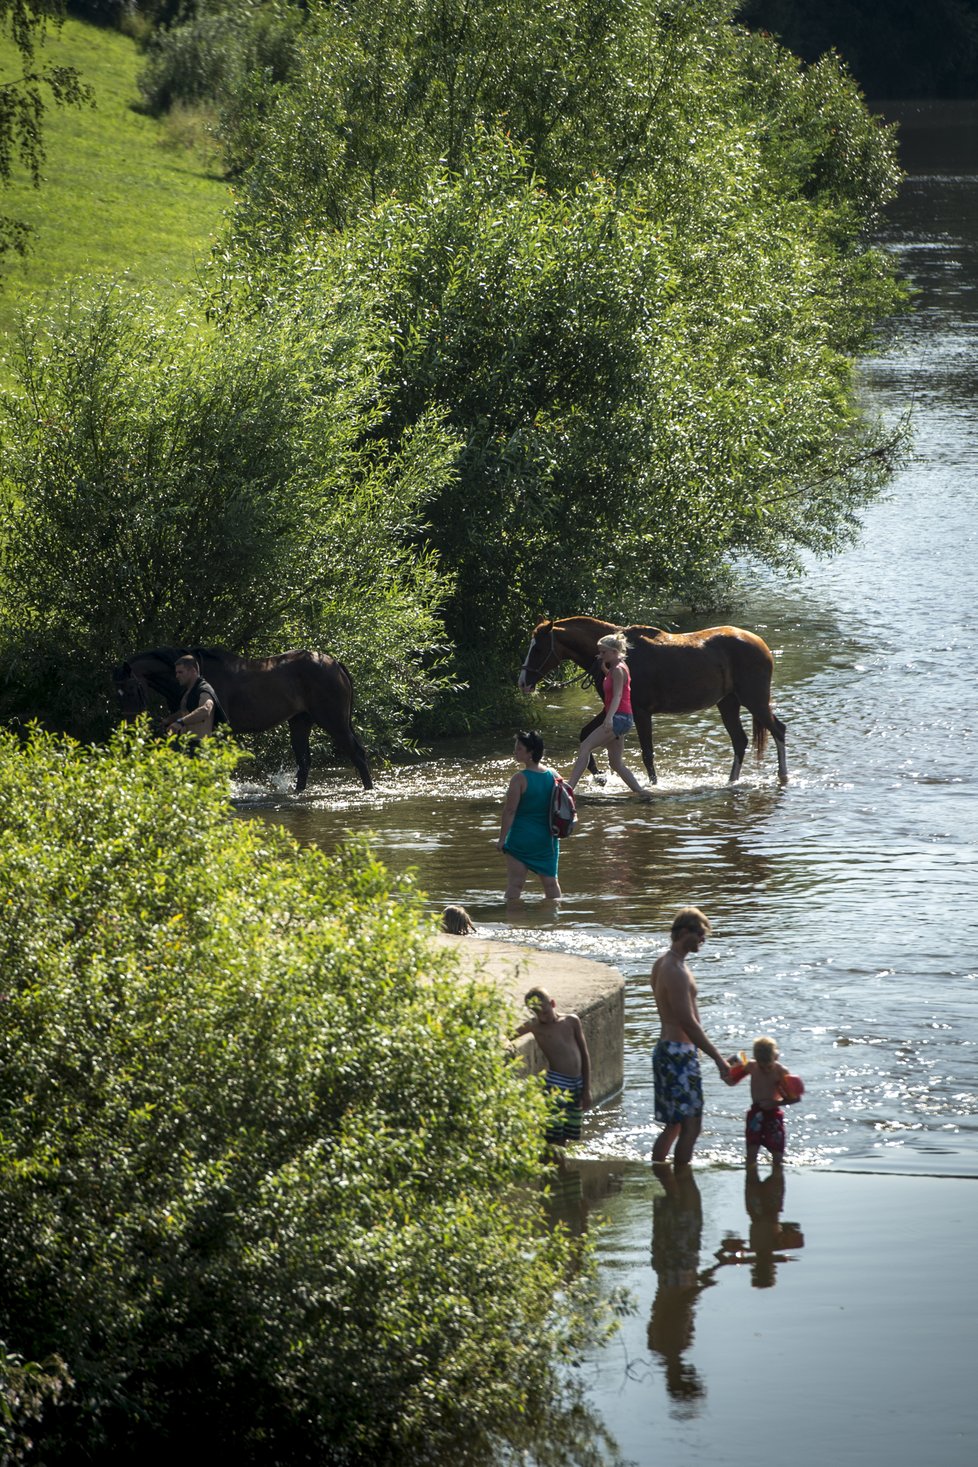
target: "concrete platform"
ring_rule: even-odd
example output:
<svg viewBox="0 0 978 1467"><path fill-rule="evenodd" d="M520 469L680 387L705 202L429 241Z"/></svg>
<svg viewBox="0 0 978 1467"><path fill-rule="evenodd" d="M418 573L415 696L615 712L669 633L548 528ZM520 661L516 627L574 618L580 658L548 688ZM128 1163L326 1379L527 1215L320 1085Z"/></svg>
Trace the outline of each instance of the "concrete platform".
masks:
<svg viewBox="0 0 978 1467"><path fill-rule="evenodd" d="M591 1060L593 1101L598 1104L618 1092L622 1087L624 1066L624 979L617 969L595 961L504 942L437 933L436 942L454 948L463 964L484 974L513 1002L515 1030L527 1015L523 1002L524 993L533 986L542 986L552 994L561 1013L576 1012L582 1021ZM515 1044L530 1074L547 1068L544 1056L531 1036L525 1036Z"/></svg>

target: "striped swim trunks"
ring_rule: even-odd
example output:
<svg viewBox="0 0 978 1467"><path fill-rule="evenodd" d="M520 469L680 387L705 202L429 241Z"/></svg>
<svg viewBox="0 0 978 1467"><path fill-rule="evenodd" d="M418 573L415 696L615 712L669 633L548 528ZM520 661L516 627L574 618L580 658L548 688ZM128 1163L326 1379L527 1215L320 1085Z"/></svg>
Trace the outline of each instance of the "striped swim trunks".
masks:
<svg viewBox="0 0 978 1467"><path fill-rule="evenodd" d="M545 1077L548 1093L555 1106L546 1133L546 1139L550 1144L563 1145L580 1139L583 1117L582 1101L583 1095L583 1076L567 1076L548 1068Z"/></svg>

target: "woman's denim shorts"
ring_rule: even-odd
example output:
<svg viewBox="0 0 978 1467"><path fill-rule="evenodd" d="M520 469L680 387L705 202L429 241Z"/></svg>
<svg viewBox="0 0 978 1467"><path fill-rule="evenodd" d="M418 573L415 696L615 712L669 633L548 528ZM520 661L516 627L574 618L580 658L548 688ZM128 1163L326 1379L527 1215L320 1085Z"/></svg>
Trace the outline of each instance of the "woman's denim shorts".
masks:
<svg viewBox="0 0 978 1467"><path fill-rule="evenodd" d="M617 713L613 715L612 724L614 736L623 737L634 727L634 717L630 714L625 714Z"/></svg>

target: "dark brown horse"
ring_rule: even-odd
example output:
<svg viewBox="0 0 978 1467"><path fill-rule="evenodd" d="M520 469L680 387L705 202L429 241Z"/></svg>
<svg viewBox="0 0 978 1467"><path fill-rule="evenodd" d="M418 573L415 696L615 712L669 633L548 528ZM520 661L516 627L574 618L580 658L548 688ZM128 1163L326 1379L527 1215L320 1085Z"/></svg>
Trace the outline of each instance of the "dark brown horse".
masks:
<svg viewBox="0 0 978 1467"><path fill-rule="evenodd" d="M738 780L749 740L739 717L742 705L752 714L755 754L761 758L769 731L776 741L780 783L788 782L784 725L773 713L770 697L773 657L762 638L735 627L723 626L685 634L672 634L649 626L631 626L623 629L630 646L627 661L631 677L631 700L643 757L650 781L656 783L651 716L661 713L691 713L716 705L735 749L730 782ZM592 676L598 693L602 691L597 639L620 629L612 624L586 615L542 621L535 628L517 681L521 691L532 691L541 678L565 659L570 659ZM602 711L581 731L582 740L598 727L604 716Z"/></svg>
<svg viewBox="0 0 978 1467"><path fill-rule="evenodd" d="M352 724L353 684L345 665L328 655L304 650L258 659L245 659L220 648L159 648L137 654L112 670L124 718L129 719L146 710L149 690L164 698L171 712L178 708L182 692L174 674L175 659L189 651L198 661L203 678L212 685L234 735L263 731L287 721L297 765L296 792L305 789L311 762L309 738L314 724L328 731L339 750L350 757L366 790L374 787L364 747Z"/></svg>

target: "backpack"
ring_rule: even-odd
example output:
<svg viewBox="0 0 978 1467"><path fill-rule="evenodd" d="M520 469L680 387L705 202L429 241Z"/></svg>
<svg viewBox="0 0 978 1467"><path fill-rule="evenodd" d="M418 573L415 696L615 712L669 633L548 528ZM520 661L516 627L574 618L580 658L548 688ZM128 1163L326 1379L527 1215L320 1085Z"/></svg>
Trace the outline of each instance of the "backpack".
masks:
<svg viewBox="0 0 978 1467"><path fill-rule="evenodd" d="M573 792L567 783L560 776L555 774L549 809L549 826L551 834L559 838L570 836L575 828L577 817L576 806Z"/></svg>

